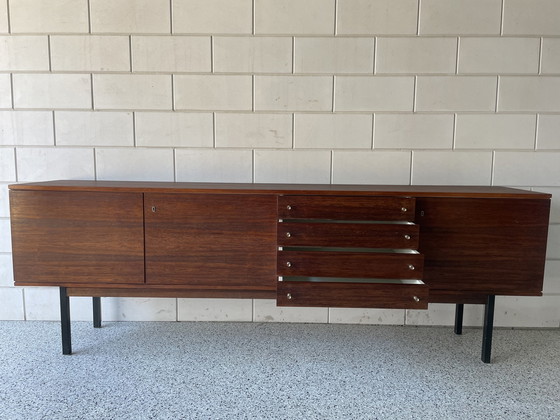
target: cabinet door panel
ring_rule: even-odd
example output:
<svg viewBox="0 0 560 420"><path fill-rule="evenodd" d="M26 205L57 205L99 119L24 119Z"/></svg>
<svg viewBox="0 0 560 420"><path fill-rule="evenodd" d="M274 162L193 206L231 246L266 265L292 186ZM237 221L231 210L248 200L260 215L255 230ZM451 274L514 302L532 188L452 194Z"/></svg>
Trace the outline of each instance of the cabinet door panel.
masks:
<svg viewBox="0 0 560 420"><path fill-rule="evenodd" d="M275 290L276 258L276 196L221 194L146 194L145 202L146 256L146 280L148 284L174 284L204 286L210 289L222 289Z"/></svg>
<svg viewBox="0 0 560 420"><path fill-rule="evenodd" d="M54 191L11 191L10 195L14 272L16 285L57 285L69 283L88 284L94 285L100 283L144 283L143 217L142 213L143 203L141 193L58 192Z"/></svg>
<svg viewBox="0 0 560 420"><path fill-rule="evenodd" d="M546 200L437 198L423 198L417 200L417 222L420 226L420 251L425 255L424 278L431 290L438 291L458 290L483 293L511 295L540 295L542 290L546 249L550 201Z"/></svg>

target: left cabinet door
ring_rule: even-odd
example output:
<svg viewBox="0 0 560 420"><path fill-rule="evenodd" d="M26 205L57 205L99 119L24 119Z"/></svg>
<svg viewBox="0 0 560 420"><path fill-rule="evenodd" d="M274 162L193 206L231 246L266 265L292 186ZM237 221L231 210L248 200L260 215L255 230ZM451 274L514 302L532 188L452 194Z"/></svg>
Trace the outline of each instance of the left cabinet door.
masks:
<svg viewBox="0 0 560 420"><path fill-rule="evenodd" d="M10 191L12 239L15 285L64 285L78 284L83 285L144 283L144 252L143 197L141 193L85 192L66 191Z"/></svg>

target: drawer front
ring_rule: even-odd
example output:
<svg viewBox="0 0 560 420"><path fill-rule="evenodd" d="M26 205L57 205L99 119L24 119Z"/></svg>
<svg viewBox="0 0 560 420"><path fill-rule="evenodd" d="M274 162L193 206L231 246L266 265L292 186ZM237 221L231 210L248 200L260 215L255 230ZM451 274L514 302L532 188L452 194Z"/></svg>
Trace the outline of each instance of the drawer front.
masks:
<svg viewBox="0 0 560 420"><path fill-rule="evenodd" d="M310 246L333 247L368 248L418 249L419 226L412 224L404 224L398 223L388 224L366 223L330 223L284 222L278 224L278 234L277 243L281 246Z"/></svg>
<svg viewBox="0 0 560 420"><path fill-rule="evenodd" d="M315 219L361 221L413 221L415 216L415 199L408 197L367 197L321 196L279 196L278 213L280 219Z"/></svg>
<svg viewBox="0 0 560 420"><path fill-rule="evenodd" d="M277 288L277 306L284 306L346 307L351 308L369 307L407 309L428 309L428 287L420 282L413 284L369 283L323 282L280 281Z"/></svg>
<svg viewBox="0 0 560 420"><path fill-rule="evenodd" d="M423 268L423 255L415 253L348 252L314 251L296 251L278 251L278 276L306 276L329 277L367 278L402 279L421 279Z"/></svg>

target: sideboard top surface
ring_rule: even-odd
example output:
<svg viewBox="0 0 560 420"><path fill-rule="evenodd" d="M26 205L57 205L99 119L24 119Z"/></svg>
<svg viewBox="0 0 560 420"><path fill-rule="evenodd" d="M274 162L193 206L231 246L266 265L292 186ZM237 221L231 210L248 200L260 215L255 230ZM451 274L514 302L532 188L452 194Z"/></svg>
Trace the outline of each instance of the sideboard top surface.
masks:
<svg viewBox="0 0 560 420"><path fill-rule="evenodd" d="M549 199L551 194L498 186L436 186L428 185L424 186L396 185L348 185L326 184L270 184L248 183L200 183L166 182L122 181L100 181L59 180L43 182L14 184L9 185L10 190L61 191L135 192L180 193L245 194L281 194L332 195L355 195L356 193L366 195L382 195L428 197L505 198L516 198Z"/></svg>

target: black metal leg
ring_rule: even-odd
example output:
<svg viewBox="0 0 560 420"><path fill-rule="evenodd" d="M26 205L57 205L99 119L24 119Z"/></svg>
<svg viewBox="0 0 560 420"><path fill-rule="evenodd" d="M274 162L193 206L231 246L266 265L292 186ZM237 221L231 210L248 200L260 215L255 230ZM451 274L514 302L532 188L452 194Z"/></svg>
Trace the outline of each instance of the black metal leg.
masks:
<svg viewBox="0 0 560 420"><path fill-rule="evenodd" d="M93 306L93 324L94 328L100 328L101 326L101 304L100 297L94 297L92 298Z"/></svg>
<svg viewBox="0 0 560 420"><path fill-rule="evenodd" d="M462 334L463 320L464 304L456 304L455 319L455 323L454 330L455 334L460 335Z"/></svg>
<svg viewBox="0 0 560 420"><path fill-rule="evenodd" d="M494 315L495 299L495 295L489 295L487 298L487 302L485 308L483 335L482 345L481 360L485 363L490 363L491 357L492 338L493 328Z"/></svg>
<svg viewBox="0 0 560 420"><path fill-rule="evenodd" d="M62 349L64 355L68 355L72 353L71 342L71 334L70 311L70 302L66 287L60 287L60 301L61 323Z"/></svg>

